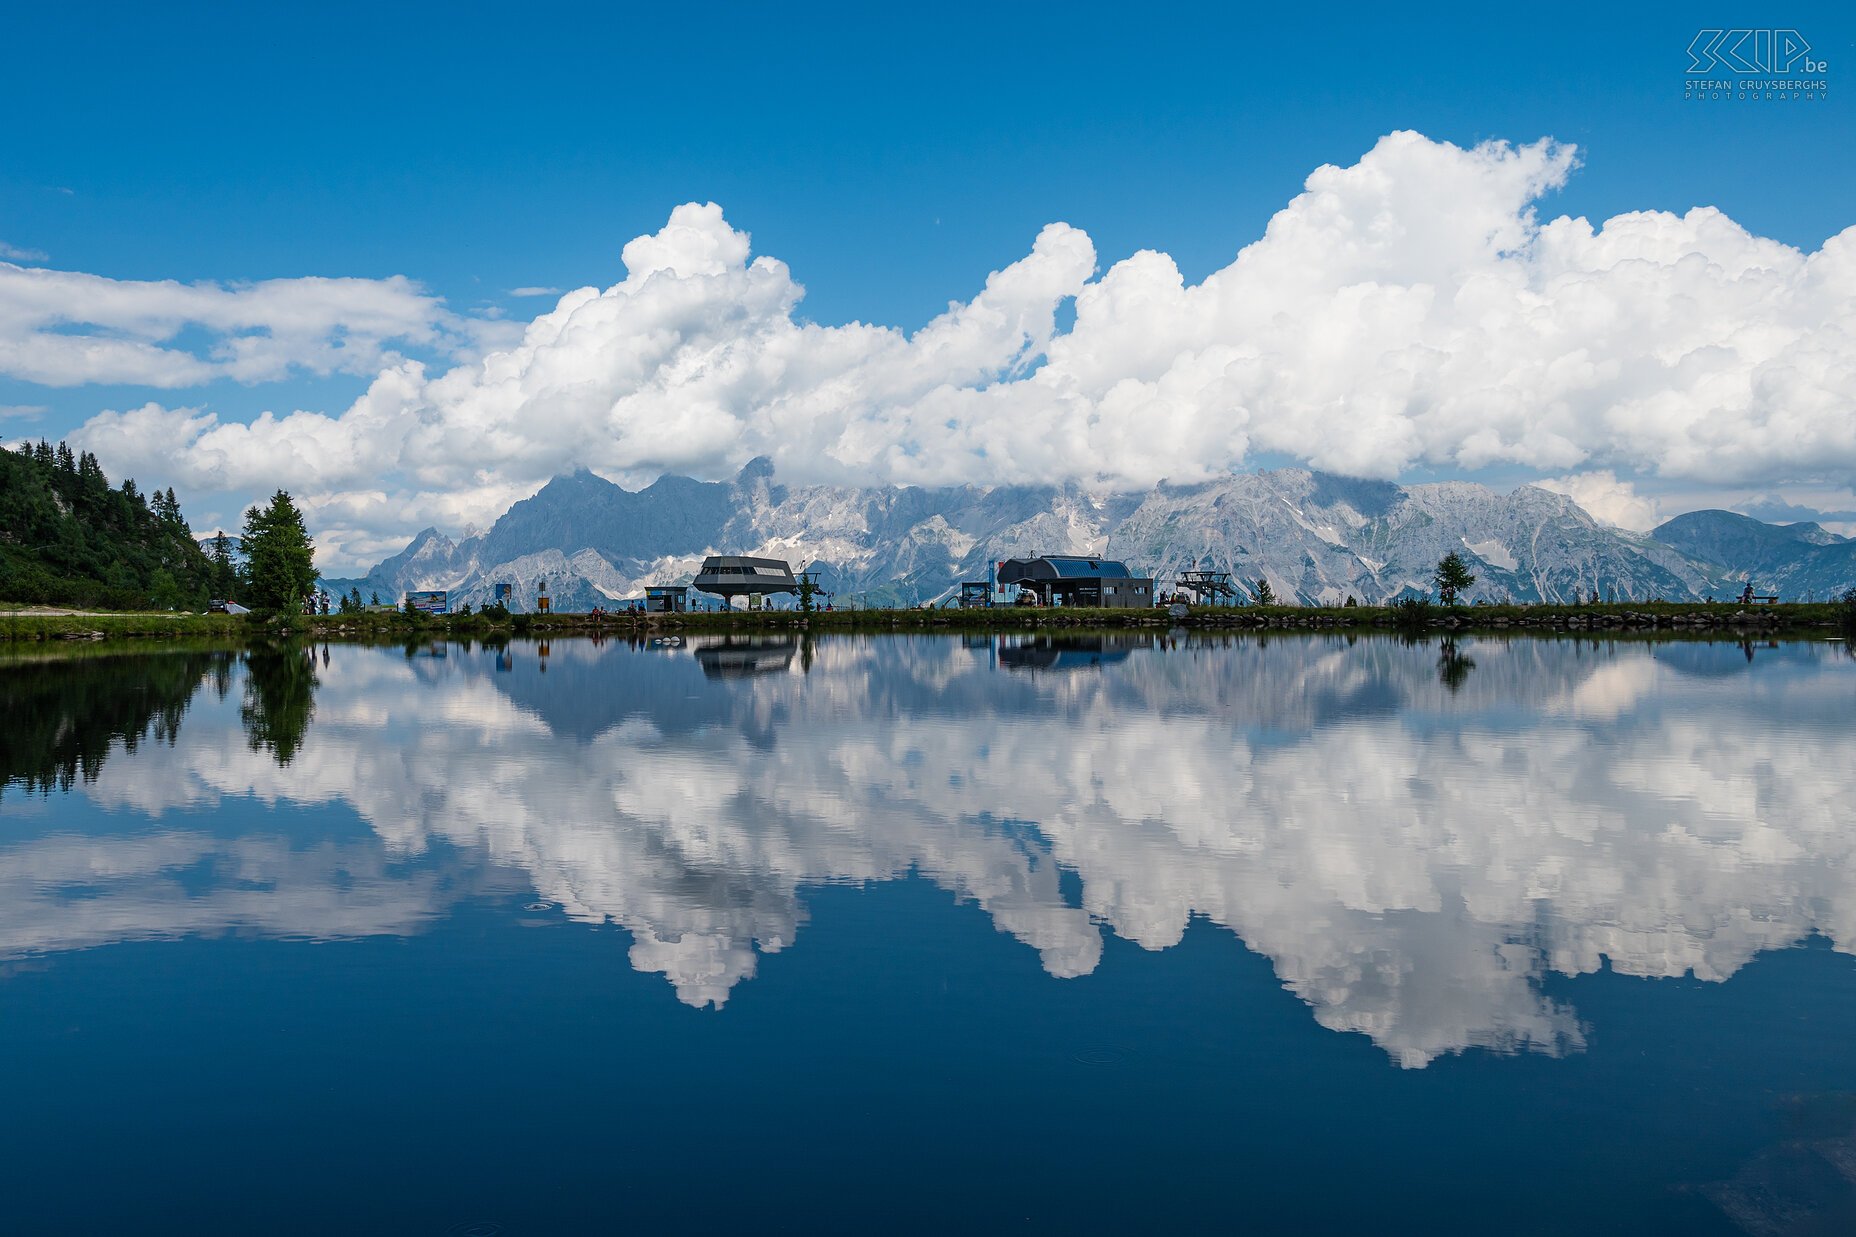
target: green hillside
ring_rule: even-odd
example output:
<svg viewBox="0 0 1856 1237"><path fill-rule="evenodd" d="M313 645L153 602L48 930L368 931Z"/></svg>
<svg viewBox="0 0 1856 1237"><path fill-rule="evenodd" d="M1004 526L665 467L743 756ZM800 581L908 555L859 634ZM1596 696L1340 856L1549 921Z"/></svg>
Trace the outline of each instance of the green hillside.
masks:
<svg viewBox="0 0 1856 1237"><path fill-rule="evenodd" d="M223 597L230 584L230 568L219 569L195 541L171 489L145 496L131 479L114 488L90 452L74 455L67 445L42 442L0 452L0 601L106 609L201 608L210 595Z"/></svg>

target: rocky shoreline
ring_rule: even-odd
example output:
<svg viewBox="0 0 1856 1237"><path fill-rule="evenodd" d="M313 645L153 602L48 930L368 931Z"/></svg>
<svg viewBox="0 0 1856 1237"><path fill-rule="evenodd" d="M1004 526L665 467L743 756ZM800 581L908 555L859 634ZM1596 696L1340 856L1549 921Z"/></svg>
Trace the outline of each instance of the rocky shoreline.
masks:
<svg viewBox="0 0 1856 1237"><path fill-rule="evenodd" d="M1706 634L1717 633L1825 635L1856 625L1856 608L1828 603L1771 605L1649 603L1575 606L1535 605L1518 606L1190 607L1183 614L1167 609L920 609L651 614L635 613L425 617L400 614L340 615L279 621L186 615L0 615L0 641L96 641L119 638L151 640L297 637L326 640L400 641L460 637L484 639L581 635L647 638L659 634L958 632L1048 630L1184 629L1190 631L1396 631L1410 633Z"/></svg>

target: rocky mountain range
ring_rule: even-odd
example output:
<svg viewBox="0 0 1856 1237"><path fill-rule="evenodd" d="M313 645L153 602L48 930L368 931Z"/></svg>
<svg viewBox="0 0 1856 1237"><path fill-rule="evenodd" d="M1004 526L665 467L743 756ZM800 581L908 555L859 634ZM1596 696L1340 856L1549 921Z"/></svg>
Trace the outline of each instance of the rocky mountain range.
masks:
<svg viewBox="0 0 1856 1237"><path fill-rule="evenodd" d="M1735 512L1708 509L1679 516L1658 527L1651 536L1697 561L1717 567L1736 579L1750 576L1761 590L1777 593L1788 599L1832 597L1856 585L1856 541L1836 535L1811 522L1771 525Z"/></svg>
<svg viewBox="0 0 1856 1237"><path fill-rule="evenodd" d="M1161 485L1144 494L1101 494L1077 485L976 488L789 486L777 482L767 460L755 460L731 481L710 483L672 475L634 492L584 470L555 478L534 496L513 505L489 530L457 541L431 528L359 579L329 579L327 586L398 600L408 589L450 589L455 603L485 604L498 583L511 583L518 606L530 603L544 580L559 610L582 610L639 596L648 583L687 583L709 553L757 554L812 566L833 595L869 605L917 604L946 598L962 580L985 579L991 561L1046 552L1119 557L1168 588L1178 570L1194 567L1230 571L1249 587L1266 578L1278 599L1334 605L1351 595L1368 604L1429 591L1432 568L1451 549L1463 554L1478 578L1470 597L1554 602L1597 595L1638 600L1736 596L1746 580L1790 598L1824 597L1856 584L1856 543L1812 524L1772 525L1726 511L1690 512L1645 535L1602 524L1564 495L1525 484L1507 493L1464 481L1405 486L1289 469L1235 475L1192 486Z"/></svg>

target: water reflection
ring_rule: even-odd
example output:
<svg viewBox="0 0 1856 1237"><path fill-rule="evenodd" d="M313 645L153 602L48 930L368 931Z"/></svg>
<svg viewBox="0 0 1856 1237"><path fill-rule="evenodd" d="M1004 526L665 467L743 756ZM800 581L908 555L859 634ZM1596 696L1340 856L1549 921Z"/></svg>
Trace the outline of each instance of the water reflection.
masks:
<svg viewBox="0 0 1856 1237"><path fill-rule="evenodd" d="M706 678L734 678L781 672L789 668L800 647L797 637L726 637L699 645L694 654Z"/></svg>
<svg viewBox="0 0 1856 1237"><path fill-rule="evenodd" d="M0 669L9 713L38 720L7 728L4 774L36 788L81 786L89 801L143 823L130 833L53 829L0 839L0 956L229 928L315 937L413 931L453 899L514 875L576 921L624 926L634 968L663 974L685 1003L717 1006L805 924L804 888L920 876L977 905L1056 977L1088 975L1101 961L1104 929L1154 951L1176 944L1196 916L1234 931L1329 1028L1366 1034L1405 1067L1470 1047L1563 1054L1584 1043L1578 1014L1542 991L1547 976L1596 970L1723 981L1757 954L1820 933L1847 950L1856 910L1847 810L1856 782L1847 754L1856 668L1828 644L1775 645L1749 664L1738 646L1551 641L1404 643L1392 639L1144 640L1106 645L893 638L794 642L693 639L687 647L452 647L443 659L356 648L257 652L243 658L147 657L88 681L81 665ZM251 804L342 806L358 814L369 834L305 847L271 837ZM1003 673L1018 664L1079 673Z"/></svg>
<svg viewBox="0 0 1856 1237"><path fill-rule="evenodd" d="M1455 638L1445 637L1439 643L1439 652L1437 663L1439 681L1453 694L1459 691L1471 672L1476 668L1476 662L1461 651Z"/></svg>
<svg viewBox="0 0 1856 1237"><path fill-rule="evenodd" d="M1153 648L1155 643L1154 637L1119 634L1067 635L1038 634L1021 637L1009 636L999 638L998 661L1003 668L1036 671L1059 671L1092 669L1124 660L1135 650Z"/></svg>
<svg viewBox="0 0 1856 1237"><path fill-rule="evenodd" d="M114 656L39 657L14 662L0 671L0 695L5 721L0 727L0 802L10 790L48 793L95 780L112 748L133 752L145 740L172 747L190 700L209 676L220 699L227 693L231 653L183 653L161 658Z"/></svg>
<svg viewBox="0 0 1856 1237"><path fill-rule="evenodd" d="M459 894L447 886L444 872L397 864L376 842L344 842L300 848L277 836L258 835L227 839L202 831L174 830L130 838L100 838L61 834L0 849L0 937L6 958L125 942L238 932L312 940L414 932Z"/></svg>
<svg viewBox="0 0 1856 1237"><path fill-rule="evenodd" d="M316 653L313 648L288 645L258 647L246 656L245 696L239 712L252 750L269 750L281 764L289 764L299 748L314 712L314 692L318 682ZM322 651L325 665L330 654L326 648Z"/></svg>

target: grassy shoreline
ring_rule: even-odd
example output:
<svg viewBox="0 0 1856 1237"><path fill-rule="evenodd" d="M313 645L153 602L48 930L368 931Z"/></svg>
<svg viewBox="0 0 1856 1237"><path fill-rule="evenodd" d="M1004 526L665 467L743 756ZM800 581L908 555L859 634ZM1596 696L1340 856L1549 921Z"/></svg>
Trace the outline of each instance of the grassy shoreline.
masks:
<svg viewBox="0 0 1856 1237"><path fill-rule="evenodd" d="M54 615L0 611L0 642L101 639L192 640L206 638L235 641L248 635L250 630L238 616L179 613L139 613Z"/></svg>
<svg viewBox="0 0 1856 1237"><path fill-rule="evenodd" d="M1587 605L1434 606L1411 609L1392 607L1193 607L1180 619L1161 609L911 609L814 612L782 611L678 614L520 615L497 621L483 616L411 617L399 613L262 620L247 616L152 613L53 615L0 611L0 642L111 640L235 640L295 636L328 640L398 641L450 637L697 634L1065 631L1126 629L1427 631L1497 633L1556 632L1697 632L1742 631L1761 634L1825 634L1849 623L1850 609L1839 603L1801 603L1764 606L1654 602Z"/></svg>

